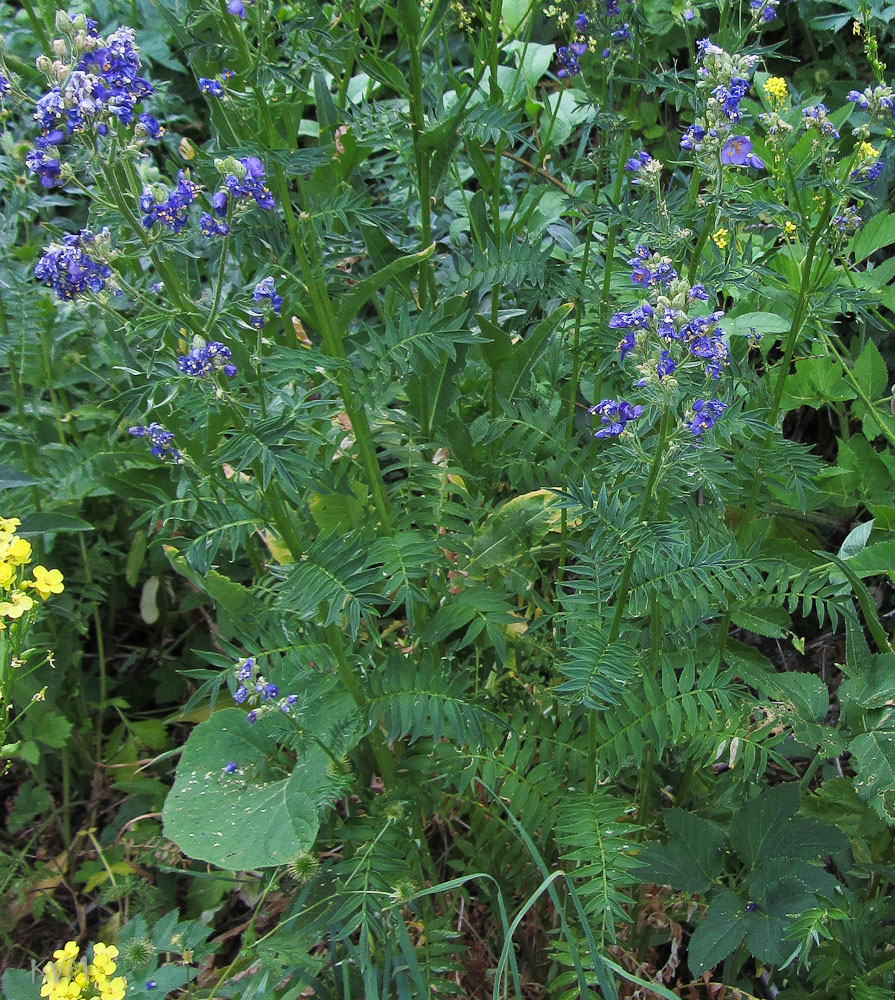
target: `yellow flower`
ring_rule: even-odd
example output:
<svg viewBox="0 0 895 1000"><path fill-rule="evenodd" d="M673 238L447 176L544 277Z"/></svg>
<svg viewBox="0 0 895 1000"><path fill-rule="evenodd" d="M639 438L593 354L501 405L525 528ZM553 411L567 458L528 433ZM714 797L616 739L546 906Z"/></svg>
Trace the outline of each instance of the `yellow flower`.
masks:
<svg viewBox="0 0 895 1000"><path fill-rule="evenodd" d="M34 605L33 599L22 591L13 591L9 601L0 602L0 617L7 617L13 619L18 619L22 617L24 613L31 610Z"/></svg>
<svg viewBox="0 0 895 1000"><path fill-rule="evenodd" d="M33 568L34 581L26 581L25 586L33 587L37 591L41 598L45 600L52 594L62 593L64 589L62 573L57 569L48 570L39 564ZM95 944L94 949L101 947Z"/></svg>
<svg viewBox="0 0 895 1000"><path fill-rule="evenodd" d="M88 968L88 972L93 976L97 978L101 977L105 978L114 974L116 967L114 960L119 954L117 947L113 945L107 946L101 943L96 943L93 949L93 962Z"/></svg>
<svg viewBox="0 0 895 1000"><path fill-rule="evenodd" d="M797 227L792 221L788 220L784 223L783 230L783 234L788 238L794 236L797 231Z"/></svg>
<svg viewBox="0 0 895 1000"><path fill-rule="evenodd" d="M783 77L775 76L767 79L763 86L765 92L773 106L780 107L785 104L788 99L788 86L786 81Z"/></svg>
<svg viewBox="0 0 895 1000"><path fill-rule="evenodd" d="M17 527L21 525L20 519L16 518L0 518L0 532L6 533L11 535L15 534Z"/></svg>
<svg viewBox="0 0 895 1000"><path fill-rule="evenodd" d="M0 562L0 587L6 587L13 581L15 574L13 567L5 562Z"/></svg>
<svg viewBox="0 0 895 1000"><path fill-rule="evenodd" d="M105 988L101 990L101 1000L123 1000L127 987L127 982L125 977L117 977L109 982Z"/></svg>
<svg viewBox="0 0 895 1000"><path fill-rule="evenodd" d="M857 20L853 22L852 30L854 35L860 36L862 32L862 24Z"/></svg>
<svg viewBox="0 0 895 1000"><path fill-rule="evenodd" d="M711 237L713 241L719 249L723 250L727 248L729 244L729 231L725 228L721 227Z"/></svg>
<svg viewBox="0 0 895 1000"><path fill-rule="evenodd" d="M877 149L870 142L862 141L858 147L857 152L861 160L876 160L879 154Z"/></svg>
<svg viewBox="0 0 895 1000"><path fill-rule="evenodd" d="M14 538L9 544L6 557L7 560L14 565L22 565L29 561L31 554L31 544L26 539L18 538Z"/></svg>

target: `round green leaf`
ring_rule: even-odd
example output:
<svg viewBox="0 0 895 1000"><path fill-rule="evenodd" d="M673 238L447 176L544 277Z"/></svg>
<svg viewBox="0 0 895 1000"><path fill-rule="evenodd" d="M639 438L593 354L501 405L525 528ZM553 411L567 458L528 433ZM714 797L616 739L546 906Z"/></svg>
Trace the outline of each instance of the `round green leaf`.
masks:
<svg viewBox="0 0 895 1000"><path fill-rule="evenodd" d="M254 728L247 723L244 711L226 708L196 727L191 733L178 766L175 784L166 800L163 813L164 833L188 856L232 871L281 865L313 846L319 825L316 801L307 791L319 786L325 765L319 758L301 758L290 776L272 766L270 757L274 744L259 722ZM224 770L231 760L238 768L232 775Z"/></svg>

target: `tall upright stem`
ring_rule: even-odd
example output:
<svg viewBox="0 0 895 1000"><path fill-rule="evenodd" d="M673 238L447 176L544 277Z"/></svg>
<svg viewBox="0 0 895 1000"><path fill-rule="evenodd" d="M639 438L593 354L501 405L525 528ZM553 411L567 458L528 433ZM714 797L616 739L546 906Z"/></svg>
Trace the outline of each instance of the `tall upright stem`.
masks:
<svg viewBox="0 0 895 1000"><path fill-rule="evenodd" d="M664 411L660 420L659 431L638 514L638 520L643 521L647 517L658 482L666 445L672 426L673 414L669 411ZM618 639L628 600L631 578L636 557L636 550L631 550L622 570L613 617L607 642L610 646ZM591 724L588 728L587 772L587 787L589 792L593 791L596 785L596 729Z"/></svg>

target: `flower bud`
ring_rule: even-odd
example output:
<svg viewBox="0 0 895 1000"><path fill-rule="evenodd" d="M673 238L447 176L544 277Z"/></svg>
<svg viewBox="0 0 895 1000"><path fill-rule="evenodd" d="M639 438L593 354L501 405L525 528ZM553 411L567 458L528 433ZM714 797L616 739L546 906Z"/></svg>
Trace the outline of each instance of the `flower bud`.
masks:
<svg viewBox="0 0 895 1000"><path fill-rule="evenodd" d="M195 157L196 153L196 149L192 142L184 136L179 143L178 150L182 158L188 161L192 161Z"/></svg>
<svg viewBox="0 0 895 1000"><path fill-rule="evenodd" d="M55 30L61 34L72 35L76 29L72 20L64 10L57 10L55 14ZM86 28L86 17L83 24Z"/></svg>
<svg viewBox="0 0 895 1000"><path fill-rule="evenodd" d="M70 18L71 25L74 32L86 32L87 26L87 19L86 14L80 13Z"/></svg>
<svg viewBox="0 0 895 1000"><path fill-rule="evenodd" d="M66 55L67 51L67 46L65 40L58 38L52 42L52 49L57 56L62 57Z"/></svg>
<svg viewBox="0 0 895 1000"><path fill-rule="evenodd" d="M246 170L245 166L232 156L222 158L216 158L214 161L214 166L222 176L233 174L241 181L245 178Z"/></svg>
<svg viewBox="0 0 895 1000"><path fill-rule="evenodd" d="M35 65L39 72L49 77L49 76L54 75L52 61L45 55L39 55L35 61Z"/></svg>

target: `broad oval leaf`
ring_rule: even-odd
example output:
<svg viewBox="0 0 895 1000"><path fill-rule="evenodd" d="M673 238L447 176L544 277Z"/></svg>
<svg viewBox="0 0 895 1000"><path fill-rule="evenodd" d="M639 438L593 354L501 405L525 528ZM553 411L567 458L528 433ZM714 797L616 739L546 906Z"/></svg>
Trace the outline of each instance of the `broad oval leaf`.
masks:
<svg viewBox="0 0 895 1000"><path fill-rule="evenodd" d="M164 832L187 856L231 870L269 867L284 864L313 845L319 825L316 797L309 793L324 780L326 756L319 752L300 757L291 775L271 767L271 737L260 728L248 725L244 711L228 709L217 712L191 732L178 767L175 783L166 800L163 813ZM238 766L233 774L224 770L231 760Z"/></svg>

